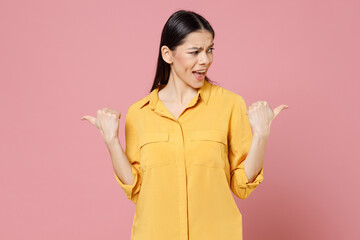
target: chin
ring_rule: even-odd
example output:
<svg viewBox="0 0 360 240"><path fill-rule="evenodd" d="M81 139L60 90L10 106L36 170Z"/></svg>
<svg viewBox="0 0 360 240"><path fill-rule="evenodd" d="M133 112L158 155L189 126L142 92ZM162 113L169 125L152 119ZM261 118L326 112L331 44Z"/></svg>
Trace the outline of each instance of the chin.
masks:
<svg viewBox="0 0 360 240"><path fill-rule="evenodd" d="M204 79L200 81L196 79L192 79L189 81L185 81L187 85L188 85L194 88L198 88L202 87L202 86L204 83L205 80L206 82L205 77Z"/></svg>
<svg viewBox="0 0 360 240"><path fill-rule="evenodd" d="M196 80L195 85L200 86L200 87L205 83L203 82L207 80L204 79L200 81L198 80Z"/></svg>
<svg viewBox="0 0 360 240"><path fill-rule="evenodd" d="M203 84L205 80L201 81L193 81L187 84L190 86L194 88L198 88L202 87Z"/></svg>

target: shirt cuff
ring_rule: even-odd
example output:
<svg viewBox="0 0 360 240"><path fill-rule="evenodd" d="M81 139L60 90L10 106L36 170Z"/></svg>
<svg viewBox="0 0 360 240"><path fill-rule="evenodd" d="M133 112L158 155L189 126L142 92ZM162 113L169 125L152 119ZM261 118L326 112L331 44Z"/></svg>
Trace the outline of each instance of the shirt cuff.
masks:
<svg viewBox="0 0 360 240"><path fill-rule="evenodd" d="M114 171L114 174L117 181L120 185L124 191L127 197L127 198L131 200L133 190L138 180L138 173L135 167L131 166L131 170L134 177L134 183L132 185L126 184L124 184L116 174Z"/></svg>
<svg viewBox="0 0 360 240"><path fill-rule="evenodd" d="M242 161L238 168L238 170L242 173L238 175L241 177L241 181L237 181L240 183L240 187L245 188L255 188L262 182L264 178L263 173L264 168L261 169L261 170L256 177L253 182L249 182L249 180L247 176L245 171L244 166L245 161Z"/></svg>

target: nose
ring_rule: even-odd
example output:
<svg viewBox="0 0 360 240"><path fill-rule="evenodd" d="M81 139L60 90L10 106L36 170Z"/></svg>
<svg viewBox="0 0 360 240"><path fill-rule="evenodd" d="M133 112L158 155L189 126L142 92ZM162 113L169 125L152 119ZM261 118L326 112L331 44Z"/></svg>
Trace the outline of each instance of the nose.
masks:
<svg viewBox="0 0 360 240"><path fill-rule="evenodd" d="M209 57L206 52L204 53L203 51L200 55L199 53L199 57L198 61L200 65L206 65L206 66L208 65L210 61Z"/></svg>

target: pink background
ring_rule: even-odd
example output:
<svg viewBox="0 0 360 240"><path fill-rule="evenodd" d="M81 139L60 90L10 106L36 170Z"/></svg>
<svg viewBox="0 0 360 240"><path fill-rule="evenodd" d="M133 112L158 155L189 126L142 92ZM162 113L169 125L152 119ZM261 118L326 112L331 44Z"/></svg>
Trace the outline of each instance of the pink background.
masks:
<svg viewBox="0 0 360 240"><path fill-rule="evenodd" d="M135 206L125 195L115 179L109 154L99 131L89 123L79 119L84 114L96 115L96 110L107 106L122 112L119 138L124 148L124 117L129 105L148 94L153 82L162 27L173 12L180 9L194 10L209 20L215 31L214 61L208 76L222 86L243 96L248 106L255 101L266 100L272 108L286 103L290 108L281 112L272 125L264 163L264 182L245 200L235 198L244 219L244 239L265 239L269 240L288 239L360 239L359 220L359 182L358 175L360 149L358 145L360 130L359 124L360 36L360 1L289 1L285 0L267 1L153 1L134 2L126 1L19 1L1 0L0 5L0 75L1 133L0 190L0 239L129 239Z"/></svg>

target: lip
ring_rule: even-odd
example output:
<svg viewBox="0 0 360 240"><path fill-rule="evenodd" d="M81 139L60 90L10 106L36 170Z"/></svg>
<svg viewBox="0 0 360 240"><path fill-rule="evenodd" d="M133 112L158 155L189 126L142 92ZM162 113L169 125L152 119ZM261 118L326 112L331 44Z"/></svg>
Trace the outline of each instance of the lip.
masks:
<svg viewBox="0 0 360 240"><path fill-rule="evenodd" d="M193 73L193 76L199 81L203 81L206 76L206 71L205 73L200 75L198 74Z"/></svg>

